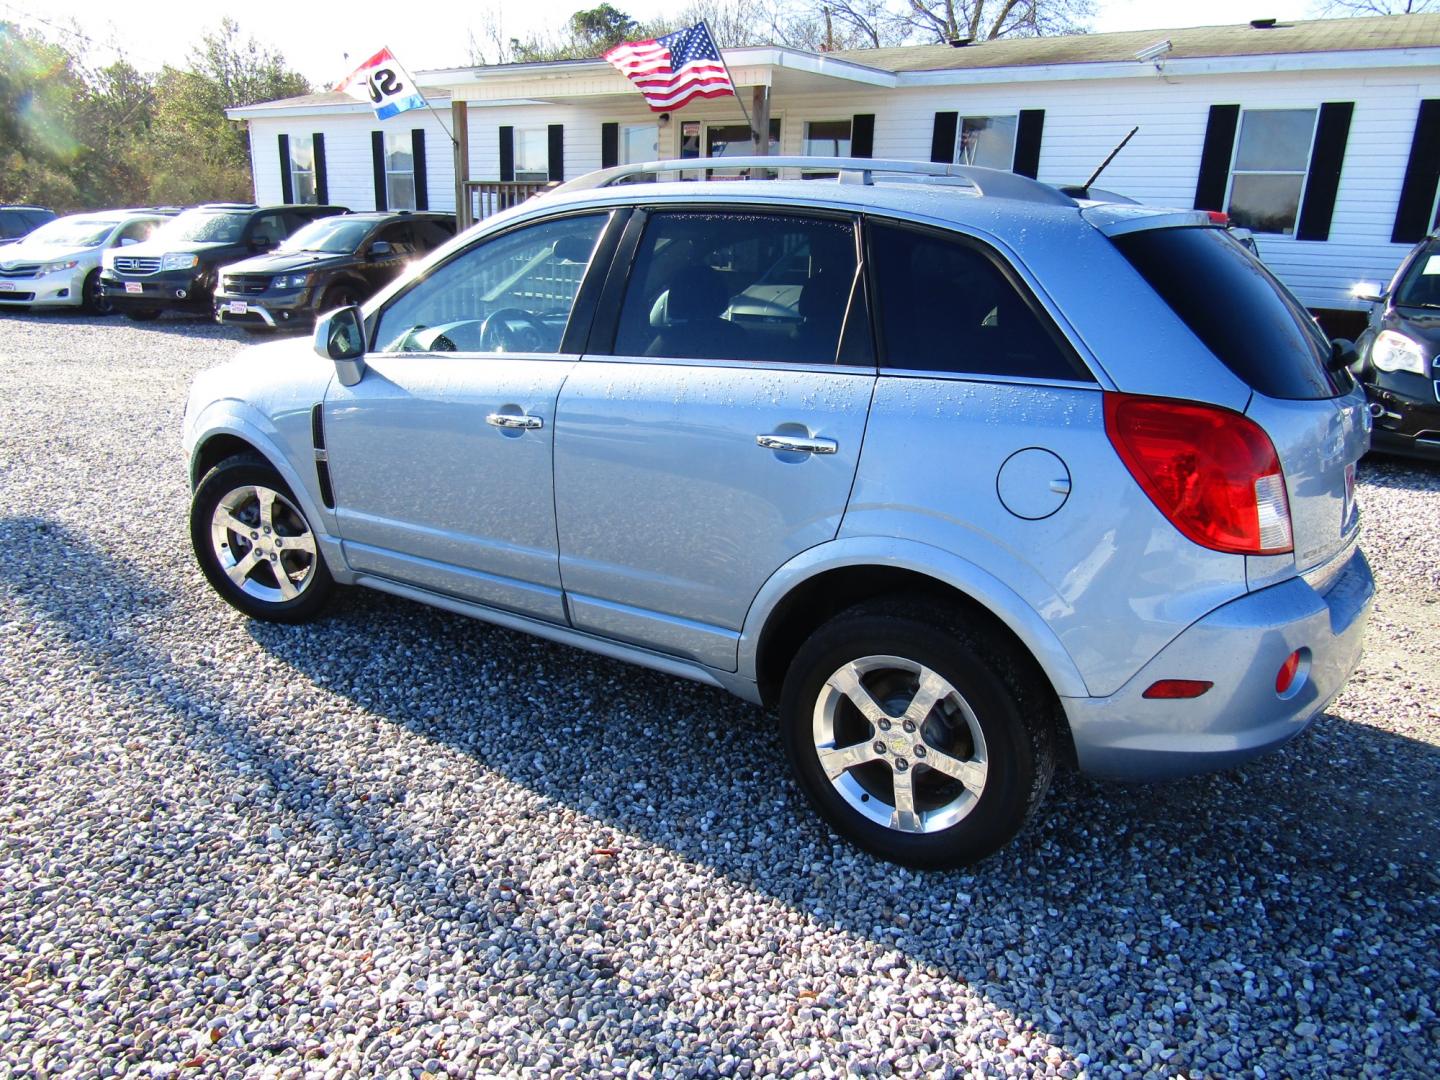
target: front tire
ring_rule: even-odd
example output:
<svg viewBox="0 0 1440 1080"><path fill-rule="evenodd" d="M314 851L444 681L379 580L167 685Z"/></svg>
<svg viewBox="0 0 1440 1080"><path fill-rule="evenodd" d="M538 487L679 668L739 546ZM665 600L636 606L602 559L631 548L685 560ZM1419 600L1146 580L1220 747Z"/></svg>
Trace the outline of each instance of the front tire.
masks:
<svg viewBox="0 0 1440 1080"><path fill-rule="evenodd" d="M85 279L82 289L82 309L89 314L100 315L112 315L115 310L113 302L104 295L100 280L100 272L98 268L89 272Z"/></svg>
<svg viewBox="0 0 1440 1080"><path fill-rule="evenodd" d="M875 855L905 865L929 869L969 865L1008 844L1039 806L1053 774L1054 758L1049 692L1040 693L1029 665L1010 647L969 627L957 612L917 598L864 605L840 614L817 630L796 655L783 686L781 713L786 750L799 783L819 812L841 835Z"/></svg>
<svg viewBox="0 0 1440 1080"><path fill-rule="evenodd" d="M205 475L192 497L190 524L192 545L205 577L224 600L253 619L296 624L316 617L335 588L313 530L298 502L277 472L259 456L243 455L224 460Z"/></svg>

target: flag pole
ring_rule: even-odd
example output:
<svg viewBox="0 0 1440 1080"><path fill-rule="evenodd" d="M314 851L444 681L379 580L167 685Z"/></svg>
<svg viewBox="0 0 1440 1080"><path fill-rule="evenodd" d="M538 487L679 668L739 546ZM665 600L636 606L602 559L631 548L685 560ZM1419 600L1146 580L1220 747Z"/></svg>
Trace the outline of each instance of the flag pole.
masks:
<svg viewBox="0 0 1440 1080"><path fill-rule="evenodd" d="M768 151L768 133L763 134L757 131L748 111L745 106L722 50L708 24L708 20L702 18L701 22L715 47L732 88L732 92L741 110L752 137L752 141L757 143L757 152L759 139L765 138Z"/></svg>
<svg viewBox="0 0 1440 1080"><path fill-rule="evenodd" d="M429 110L433 114L443 130L452 143L452 147L458 147L458 141L455 137L453 132L433 105L425 92L414 79L413 75L409 77L414 81L414 89L419 93ZM390 51L392 58L394 55L387 45L384 51ZM409 74L407 68L405 74Z"/></svg>

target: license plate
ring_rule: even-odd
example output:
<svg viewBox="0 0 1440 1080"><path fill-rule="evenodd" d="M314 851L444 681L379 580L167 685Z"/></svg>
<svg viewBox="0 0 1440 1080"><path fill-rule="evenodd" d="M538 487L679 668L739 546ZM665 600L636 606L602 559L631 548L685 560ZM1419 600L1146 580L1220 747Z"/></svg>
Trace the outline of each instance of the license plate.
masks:
<svg viewBox="0 0 1440 1080"><path fill-rule="evenodd" d="M130 294L139 294L143 293L143 287L142 283L136 282L125 282L125 291Z"/></svg>
<svg viewBox="0 0 1440 1080"><path fill-rule="evenodd" d="M232 301L228 302L227 309L229 314L236 315L242 315L248 313L248 302L242 301Z"/></svg>
<svg viewBox="0 0 1440 1080"><path fill-rule="evenodd" d="M16 287L14 283L9 281L0 281L0 292L10 292L15 291Z"/></svg>

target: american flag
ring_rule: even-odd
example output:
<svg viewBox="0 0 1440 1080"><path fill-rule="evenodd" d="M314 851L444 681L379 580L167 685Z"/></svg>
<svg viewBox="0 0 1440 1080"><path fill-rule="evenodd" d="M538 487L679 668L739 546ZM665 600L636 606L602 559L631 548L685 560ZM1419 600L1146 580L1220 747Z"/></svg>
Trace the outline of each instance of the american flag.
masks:
<svg viewBox="0 0 1440 1080"><path fill-rule="evenodd" d="M620 44L604 54L604 58L635 84L653 111L666 111L680 108L695 97L735 96L735 91L728 70L705 23L701 23L658 38Z"/></svg>

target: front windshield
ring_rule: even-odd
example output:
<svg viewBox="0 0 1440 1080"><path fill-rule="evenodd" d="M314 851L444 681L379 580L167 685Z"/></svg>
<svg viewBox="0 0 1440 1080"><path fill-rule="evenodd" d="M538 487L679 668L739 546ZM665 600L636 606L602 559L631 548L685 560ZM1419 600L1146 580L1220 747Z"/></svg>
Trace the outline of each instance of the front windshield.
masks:
<svg viewBox="0 0 1440 1080"><path fill-rule="evenodd" d="M1415 261L1396 290L1393 302L1395 306L1440 308L1440 243L1432 243Z"/></svg>
<svg viewBox="0 0 1440 1080"><path fill-rule="evenodd" d="M153 239L157 241L181 241L231 243L240 240L250 215L243 213L228 213L200 210L193 210L181 214L157 231Z"/></svg>
<svg viewBox="0 0 1440 1080"><path fill-rule="evenodd" d="M281 244L278 250L286 252L297 252L306 251L345 254L353 253L373 226L374 222L338 216L314 221L299 230Z"/></svg>
<svg viewBox="0 0 1440 1080"><path fill-rule="evenodd" d="M48 223L33 231L25 238L25 242L80 248L94 247L103 243L115 228L117 222L98 219L62 218Z"/></svg>

